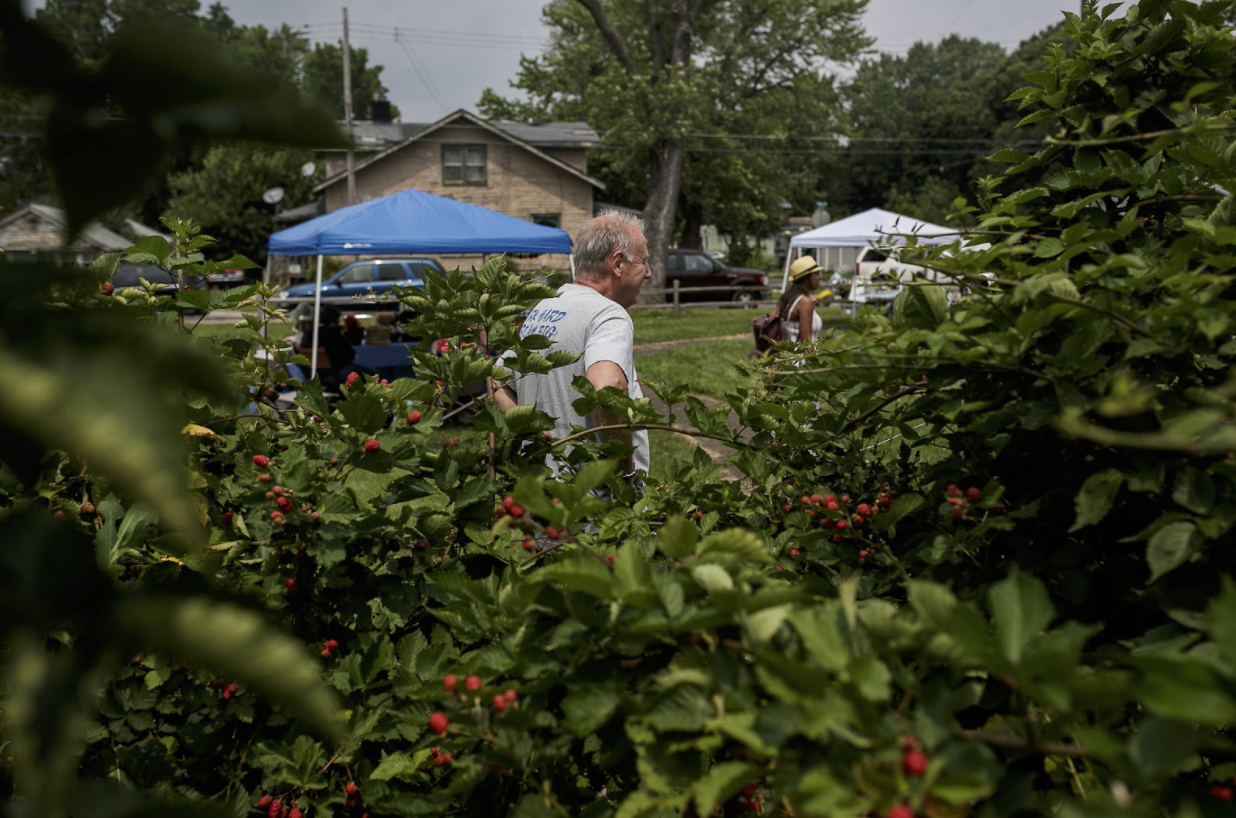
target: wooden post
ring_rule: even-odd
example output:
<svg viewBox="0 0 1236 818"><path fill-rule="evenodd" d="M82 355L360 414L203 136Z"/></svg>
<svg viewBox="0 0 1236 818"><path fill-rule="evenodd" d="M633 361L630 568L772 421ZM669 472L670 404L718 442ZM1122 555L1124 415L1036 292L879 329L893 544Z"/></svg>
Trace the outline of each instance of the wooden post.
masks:
<svg viewBox="0 0 1236 818"><path fill-rule="evenodd" d="M675 280L673 283L673 317L677 319L680 315L680 280Z"/></svg>

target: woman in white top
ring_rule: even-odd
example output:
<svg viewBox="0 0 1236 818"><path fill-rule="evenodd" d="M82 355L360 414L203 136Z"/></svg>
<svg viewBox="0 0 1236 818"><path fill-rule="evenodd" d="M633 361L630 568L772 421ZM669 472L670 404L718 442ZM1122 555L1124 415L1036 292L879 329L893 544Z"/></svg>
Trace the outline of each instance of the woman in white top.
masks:
<svg viewBox="0 0 1236 818"><path fill-rule="evenodd" d="M820 286L820 268L813 256L805 255L791 263L788 275L789 283L778 303L778 314L781 318L783 339L796 343L810 342L819 336L822 329L822 320L815 311L813 295Z"/></svg>

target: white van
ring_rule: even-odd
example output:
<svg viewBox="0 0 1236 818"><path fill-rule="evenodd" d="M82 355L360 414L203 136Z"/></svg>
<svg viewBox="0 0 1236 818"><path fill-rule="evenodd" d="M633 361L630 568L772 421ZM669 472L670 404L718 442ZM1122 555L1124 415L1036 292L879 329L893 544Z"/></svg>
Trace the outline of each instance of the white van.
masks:
<svg viewBox="0 0 1236 818"><path fill-rule="evenodd" d="M909 261L930 252L931 248L922 246L885 246L881 247L869 246L861 250L857 257L853 282L850 291L850 301L857 303L874 303L891 301L901 292L903 284L916 280L934 282L942 285L951 302L960 297L960 287L945 273Z"/></svg>

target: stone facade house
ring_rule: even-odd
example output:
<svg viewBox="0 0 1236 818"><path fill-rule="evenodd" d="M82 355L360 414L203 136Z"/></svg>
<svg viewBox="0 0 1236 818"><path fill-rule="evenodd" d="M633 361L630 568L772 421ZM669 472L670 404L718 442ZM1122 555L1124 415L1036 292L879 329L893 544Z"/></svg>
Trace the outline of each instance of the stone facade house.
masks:
<svg viewBox="0 0 1236 818"><path fill-rule="evenodd" d="M487 121L461 109L432 124L356 123L353 131L360 151L354 154L353 171L357 203L412 189L488 208L514 217L562 228L572 235L594 214L594 194L605 189L603 183L587 174L586 148L600 144L596 133L584 123L551 123L540 125ZM349 205L344 153L326 156L327 178L315 189L324 195L326 213ZM570 268L566 256L546 255L517 262L526 270L549 266L565 271ZM481 262L479 257L442 258L444 267L467 269Z"/></svg>
<svg viewBox="0 0 1236 818"><path fill-rule="evenodd" d="M29 203L0 218L0 261L14 262L33 261L87 265L105 253L120 253L132 246L134 241L96 223L88 224L74 241L66 246L67 220L62 209L49 205ZM140 228L151 234L158 234L133 222L130 229Z"/></svg>

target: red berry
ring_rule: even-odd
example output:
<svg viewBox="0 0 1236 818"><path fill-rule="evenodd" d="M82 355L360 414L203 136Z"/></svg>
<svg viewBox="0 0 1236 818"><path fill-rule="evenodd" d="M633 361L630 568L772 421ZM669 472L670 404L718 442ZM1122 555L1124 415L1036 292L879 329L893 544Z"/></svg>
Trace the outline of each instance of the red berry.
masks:
<svg viewBox="0 0 1236 818"><path fill-rule="evenodd" d="M792 548L789 552L791 557L797 557L800 555L800 551L796 548Z"/></svg>
<svg viewBox="0 0 1236 818"><path fill-rule="evenodd" d="M257 802L257 807L260 809L265 809L269 806L272 801L272 796L268 794L265 794L259 798Z"/></svg>
<svg viewBox="0 0 1236 818"><path fill-rule="evenodd" d="M351 387L360 377L357 372L352 372L345 378L345 386Z"/></svg>
<svg viewBox="0 0 1236 818"><path fill-rule="evenodd" d="M964 509L960 508L953 508L952 515L953 519L962 519L964 516Z"/></svg>
<svg viewBox="0 0 1236 818"><path fill-rule="evenodd" d="M830 529L834 527L835 523L831 518L821 518L819 522L819 526L824 529Z"/></svg>
<svg viewBox="0 0 1236 818"><path fill-rule="evenodd" d="M296 578L287 578L284 582L284 587L290 590L296 586L297 582Z"/></svg>
<svg viewBox="0 0 1236 818"><path fill-rule="evenodd" d="M836 529L841 530L847 529L849 525L846 520L836 520L835 525Z"/></svg>
<svg viewBox="0 0 1236 818"><path fill-rule="evenodd" d="M554 439L553 435L547 432L543 436L543 440L547 443L551 443Z"/></svg>
<svg viewBox="0 0 1236 818"><path fill-rule="evenodd" d="M270 513L270 518L273 522L278 523L283 522L284 518L284 514L279 511L274 511Z"/></svg>
<svg viewBox="0 0 1236 818"><path fill-rule="evenodd" d="M888 508L892 503L893 497L891 493L887 492L884 492L879 495L876 502L881 507Z"/></svg>
<svg viewBox="0 0 1236 818"><path fill-rule="evenodd" d="M435 712L429 718L428 723L429 729L438 734L444 734L449 726L450 722L447 716L443 713L439 712Z"/></svg>
<svg viewBox="0 0 1236 818"><path fill-rule="evenodd" d="M453 437L452 444L451 442L452 447L456 447L460 444L460 440L458 437L454 438Z"/></svg>
<svg viewBox="0 0 1236 818"><path fill-rule="evenodd" d="M258 480L262 483L270 483L272 478L270 474L266 473L258 475Z"/></svg>
<svg viewBox="0 0 1236 818"><path fill-rule="evenodd" d="M523 550L530 552L534 550L535 544L533 540L525 537L521 544Z"/></svg>
<svg viewBox="0 0 1236 818"><path fill-rule="evenodd" d="M921 776L926 772L928 764L928 760L925 754L921 750L915 749L910 749L903 754L902 763L902 768L907 775L915 777Z"/></svg>
<svg viewBox="0 0 1236 818"><path fill-rule="evenodd" d="M810 497L810 501L815 504L819 504L823 501L819 494L812 494Z"/></svg>
<svg viewBox="0 0 1236 818"><path fill-rule="evenodd" d="M500 713L505 711L509 704L503 695L499 694L493 697L493 706L496 712Z"/></svg>
<svg viewBox="0 0 1236 818"><path fill-rule="evenodd" d="M858 558L860 563L865 561L870 555L870 550L865 548L859 550L858 554Z"/></svg>
<svg viewBox="0 0 1236 818"><path fill-rule="evenodd" d="M873 512L872 508L866 503L861 503L855 508L858 514L864 517L870 517Z"/></svg>
<svg viewBox="0 0 1236 818"><path fill-rule="evenodd" d="M286 513L291 511L293 505L291 500L285 496L279 496L276 500L276 504L278 508Z"/></svg>
<svg viewBox="0 0 1236 818"><path fill-rule="evenodd" d="M792 507L792 505L787 503L783 505L782 510L783 508L783 512L787 513L791 511Z"/></svg>
<svg viewBox="0 0 1236 818"><path fill-rule="evenodd" d="M509 513L513 518L518 519L524 515L525 511L522 507L517 504L513 504L508 510Z"/></svg>
<svg viewBox="0 0 1236 818"><path fill-rule="evenodd" d="M270 460L266 455L258 454L252 458L254 464L263 468L269 465Z"/></svg>
<svg viewBox="0 0 1236 818"><path fill-rule="evenodd" d="M516 504L513 498L507 495L502 501L501 506L504 511L509 511Z"/></svg>
<svg viewBox="0 0 1236 818"><path fill-rule="evenodd" d="M1214 784L1210 786L1210 794L1215 798L1225 801L1233 801L1233 787L1219 784Z"/></svg>
<svg viewBox="0 0 1236 818"><path fill-rule="evenodd" d="M332 655L332 651L327 648L323 648L320 652L320 656L324 659L328 658Z"/></svg>
<svg viewBox="0 0 1236 818"><path fill-rule="evenodd" d="M701 510L697 510L696 515L698 520L699 519L703 519L705 513Z"/></svg>
<svg viewBox="0 0 1236 818"><path fill-rule="evenodd" d="M473 691L480 689L483 685L482 679L474 675L469 675L465 681L465 686L468 690Z"/></svg>
<svg viewBox="0 0 1236 818"><path fill-rule="evenodd" d="M840 502L844 504L848 504L850 501L850 497L847 495L842 495L840 498Z"/></svg>
<svg viewBox="0 0 1236 818"><path fill-rule="evenodd" d="M909 807L903 804L897 804L890 809L886 815L886 818L914 818L914 813Z"/></svg>
<svg viewBox="0 0 1236 818"><path fill-rule="evenodd" d="M100 290L101 294L105 296L111 296L114 292L114 285L110 282L105 282L101 285Z"/></svg>
<svg viewBox="0 0 1236 818"><path fill-rule="evenodd" d="M229 511L224 513L223 518L225 524L230 524L234 516L233 512Z"/></svg>
<svg viewBox="0 0 1236 818"><path fill-rule="evenodd" d="M328 649L333 651L338 649L339 645L338 641L334 639L329 639L324 643L324 647Z"/></svg>
<svg viewBox="0 0 1236 818"><path fill-rule="evenodd" d="M281 818L283 808L280 802L274 801L268 806L267 813L268 818Z"/></svg>
<svg viewBox="0 0 1236 818"><path fill-rule="evenodd" d="M364 450L371 453L380 450L380 442L376 439L368 439L363 445Z"/></svg>
<svg viewBox="0 0 1236 818"><path fill-rule="evenodd" d="M448 693L453 693L459 677L454 674L447 674L443 680L443 684L444 690Z"/></svg>
<svg viewBox="0 0 1236 818"><path fill-rule="evenodd" d="M385 379L381 379L380 381L379 379L379 385L383 387L389 387L390 385L389 381Z"/></svg>
<svg viewBox="0 0 1236 818"><path fill-rule="evenodd" d="M840 543L844 541L843 535L833 535L831 539L833 543Z"/></svg>
<svg viewBox="0 0 1236 818"><path fill-rule="evenodd" d="M329 465L333 467L338 465L338 459L333 457L329 460Z"/></svg>
<svg viewBox="0 0 1236 818"><path fill-rule="evenodd" d="M960 488L954 484L949 484L946 489L946 494L954 496L959 496L963 493Z"/></svg>
<svg viewBox="0 0 1236 818"><path fill-rule="evenodd" d="M418 410L414 410L407 415L407 424L413 425L419 422L422 417L422 413Z"/></svg>
<svg viewBox="0 0 1236 818"><path fill-rule="evenodd" d="M355 795L359 790L358 785L354 781L350 781L345 784L344 790L347 795Z"/></svg>
<svg viewBox="0 0 1236 818"><path fill-rule="evenodd" d="M972 487L966 490L966 495L971 502L977 502L981 500L982 496L982 491L976 487Z"/></svg>
<svg viewBox="0 0 1236 818"><path fill-rule="evenodd" d="M296 808L292 808L288 813L287 818L302 818L303 814L300 810Z"/></svg>
<svg viewBox="0 0 1236 818"><path fill-rule="evenodd" d="M803 495L800 499L800 503L803 505L809 505L812 501L811 497Z"/></svg>
<svg viewBox="0 0 1236 818"><path fill-rule="evenodd" d="M545 535L551 540L557 540L560 532L553 526L547 526L545 529Z"/></svg>
<svg viewBox="0 0 1236 818"><path fill-rule="evenodd" d="M615 555L607 555L606 562L609 567L613 567L615 563Z"/></svg>
<svg viewBox="0 0 1236 818"><path fill-rule="evenodd" d="M513 703L517 700L518 696L517 692L513 689L509 689L504 692L503 696L508 703Z"/></svg>

